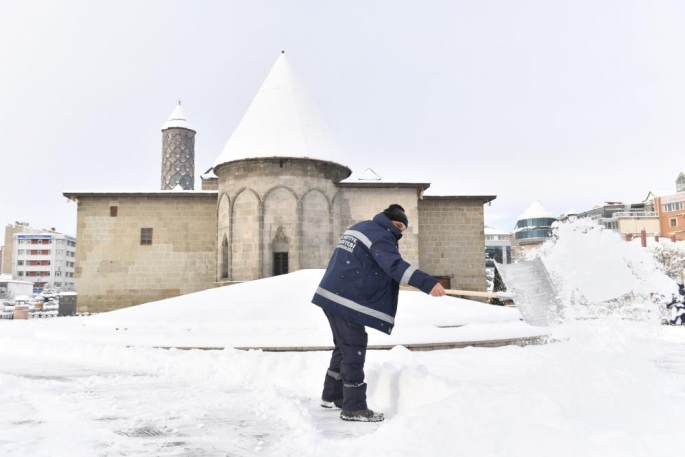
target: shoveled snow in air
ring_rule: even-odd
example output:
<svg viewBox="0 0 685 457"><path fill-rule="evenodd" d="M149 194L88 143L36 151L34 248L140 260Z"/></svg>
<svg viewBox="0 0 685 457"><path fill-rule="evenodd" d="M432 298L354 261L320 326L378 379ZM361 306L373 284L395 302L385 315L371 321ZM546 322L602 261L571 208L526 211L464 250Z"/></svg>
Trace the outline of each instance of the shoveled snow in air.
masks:
<svg viewBox="0 0 685 457"><path fill-rule="evenodd" d="M539 253L555 281L567 321L550 330L553 342L543 345L456 349L430 352L411 352L400 346L388 351L369 351L366 370L369 406L387 414L380 425L341 422L337 411L320 409L317 403L330 355L326 352L275 353L229 349L218 351L163 350L145 346L144 333L151 332L150 344L160 341L198 342L203 331L216 343L222 328L227 334L262 330L281 344L301 343L292 327L302 322L301 332L327 336L320 310L307 302L311 292L285 289L289 277L253 282L245 295L234 291L233 301L213 303L223 295L190 296L82 319L70 318L22 322L0 321L0 456L104 456L137 455L164 456L419 456L681 456L685 405L685 328L660 325L661 305L676 288L639 245L623 242L609 232L579 222L557 226L558 239L552 240ZM503 326L523 326L508 309L408 294L403 294L395 331L391 337L369 330L372 340L385 345L403 330L421 339L432 329L438 335L437 325L468 324L455 330L477 327L479 337L498 336ZM261 285L270 285L263 304L249 298ZM313 282L321 272L301 272L299 276ZM319 336L306 341L319 344Z"/></svg>

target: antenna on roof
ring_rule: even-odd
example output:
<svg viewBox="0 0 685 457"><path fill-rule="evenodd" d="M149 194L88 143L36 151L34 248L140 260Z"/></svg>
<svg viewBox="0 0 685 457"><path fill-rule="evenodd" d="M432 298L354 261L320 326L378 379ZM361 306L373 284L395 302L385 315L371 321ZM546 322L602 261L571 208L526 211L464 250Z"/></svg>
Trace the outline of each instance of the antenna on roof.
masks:
<svg viewBox="0 0 685 457"><path fill-rule="evenodd" d="M286 52L283 50L280 52L283 54Z"/></svg>
<svg viewBox="0 0 685 457"><path fill-rule="evenodd" d="M179 98L178 103L179 107L181 105L181 101Z"/></svg>

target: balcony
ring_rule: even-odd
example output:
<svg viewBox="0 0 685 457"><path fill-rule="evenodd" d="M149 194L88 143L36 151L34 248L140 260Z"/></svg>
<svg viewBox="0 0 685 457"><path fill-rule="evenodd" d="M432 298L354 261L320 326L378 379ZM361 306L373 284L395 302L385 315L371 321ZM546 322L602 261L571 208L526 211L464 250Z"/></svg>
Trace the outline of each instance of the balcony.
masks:
<svg viewBox="0 0 685 457"><path fill-rule="evenodd" d="M657 212L651 211L626 211L624 212L618 212L613 214L613 219L624 218L657 218L658 216Z"/></svg>

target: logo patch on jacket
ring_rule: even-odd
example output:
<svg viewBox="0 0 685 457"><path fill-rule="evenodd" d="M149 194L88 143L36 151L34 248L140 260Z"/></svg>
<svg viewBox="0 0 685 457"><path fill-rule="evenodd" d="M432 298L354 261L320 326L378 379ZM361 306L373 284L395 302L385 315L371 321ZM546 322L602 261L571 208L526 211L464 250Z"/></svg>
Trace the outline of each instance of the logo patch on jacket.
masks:
<svg viewBox="0 0 685 457"><path fill-rule="evenodd" d="M343 235L339 241L339 242L336 247L345 250L349 252L353 252L354 248L356 247L357 239L354 237L350 235Z"/></svg>

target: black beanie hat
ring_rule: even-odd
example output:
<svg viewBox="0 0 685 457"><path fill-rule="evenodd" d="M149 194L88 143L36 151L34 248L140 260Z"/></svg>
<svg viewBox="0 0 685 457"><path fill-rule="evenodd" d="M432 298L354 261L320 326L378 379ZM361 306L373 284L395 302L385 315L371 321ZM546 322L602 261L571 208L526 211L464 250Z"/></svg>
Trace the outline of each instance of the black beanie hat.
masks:
<svg viewBox="0 0 685 457"><path fill-rule="evenodd" d="M404 211L404 208L398 204L391 204L388 208L383 211L383 214L387 216L391 221L396 221L401 222L408 227L408 219Z"/></svg>

